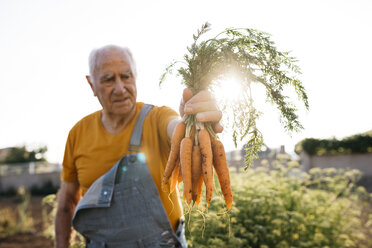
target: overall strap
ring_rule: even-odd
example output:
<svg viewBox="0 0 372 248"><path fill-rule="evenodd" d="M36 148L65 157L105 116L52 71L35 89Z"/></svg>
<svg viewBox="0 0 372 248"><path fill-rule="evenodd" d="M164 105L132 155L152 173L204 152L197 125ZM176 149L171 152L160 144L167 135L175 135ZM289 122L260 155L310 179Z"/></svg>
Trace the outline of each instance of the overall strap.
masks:
<svg viewBox="0 0 372 248"><path fill-rule="evenodd" d="M139 115L138 116L132 133L128 150L131 151L139 152L140 150L142 133L143 125L145 119L147 115L154 106L149 104L144 104L140 111Z"/></svg>

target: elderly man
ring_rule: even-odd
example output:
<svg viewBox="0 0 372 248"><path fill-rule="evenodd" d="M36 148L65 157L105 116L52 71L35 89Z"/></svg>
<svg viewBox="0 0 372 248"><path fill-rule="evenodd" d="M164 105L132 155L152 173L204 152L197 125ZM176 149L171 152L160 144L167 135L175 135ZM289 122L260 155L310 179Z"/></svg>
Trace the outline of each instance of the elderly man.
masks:
<svg viewBox="0 0 372 248"><path fill-rule="evenodd" d="M161 181L170 149L170 141L174 128L180 120L177 113L168 107L159 107L137 102L136 69L131 52L126 48L110 45L92 51L89 58L90 74L86 78L94 94L102 105L102 109L83 118L70 131L66 145L61 176L62 182L58 197L58 206L56 218L56 247L68 247L72 224L86 239L87 247L186 247L184 233L183 214L178 192L169 193L161 191ZM222 126L218 125L222 114L217 108L214 100L208 92L203 91L193 96L190 90L185 88L179 110L181 116L185 114L197 114L198 121L214 123L215 132L222 132Z"/></svg>

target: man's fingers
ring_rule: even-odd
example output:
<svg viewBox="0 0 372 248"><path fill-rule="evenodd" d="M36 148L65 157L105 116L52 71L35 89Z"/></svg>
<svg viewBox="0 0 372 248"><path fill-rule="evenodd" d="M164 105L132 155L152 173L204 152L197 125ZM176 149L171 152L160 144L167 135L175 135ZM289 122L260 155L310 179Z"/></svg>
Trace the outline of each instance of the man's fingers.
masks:
<svg viewBox="0 0 372 248"><path fill-rule="evenodd" d="M202 112L215 111L219 109L214 101L209 101L207 102L200 102L192 104L191 102L191 105L188 101L185 106L184 111L185 114L193 114Z"/></svg>
<svg viewBox="0 0 372 248"><path fill-rule="evenodd" d="M203 90L199 92L188 101L188 104L192 104L198 102L202 102L209 101L213 98L212 97L210 92L206 90Z"/></svg>
<svg viewBox="0 0 372 248"><path fill-rule="evenodd" d="M212 127L215 133L222 133L224 129L222 125L219 123L212 123Z"/></svg>
<svg viewBox="0 0 372 248"><path fill-rule="evenodd" d="M215 111L204 112L198 113L197 112L196 117L199 122L219 122L221 120L222 116L222 112L217 110Z"/></svg>
<svg viewBox="0 0 372 248"><path fill-rule="evenodd" d="M192 91L190 89L186 88L185 88L183 92L183 103L185 103L189 101L193 95Z"/></svg>
<svg viewBox="0 0 372 248"><path fill-rule="evenodd" d="M194 96L190 89L186 88L183 92L183 96L180 105L180 113L182 117L185 114L196 114L197 121L202 122L212 122L212 126L213 130L217 133L221 133L223 130L223 126L219 122L222 117L222 113L219 109L214 99L209 91L205 90L201 91Z"/></svg>
<svg viewBox="0 0 372 248"><path fill-rule="evenodd" d="M181 100L179 110L180 116L183 116L184 114L184 109L185 103L189 101L192 98L193 94L191 90L187 88L185 88L183 92L183 96Z"/></svg>

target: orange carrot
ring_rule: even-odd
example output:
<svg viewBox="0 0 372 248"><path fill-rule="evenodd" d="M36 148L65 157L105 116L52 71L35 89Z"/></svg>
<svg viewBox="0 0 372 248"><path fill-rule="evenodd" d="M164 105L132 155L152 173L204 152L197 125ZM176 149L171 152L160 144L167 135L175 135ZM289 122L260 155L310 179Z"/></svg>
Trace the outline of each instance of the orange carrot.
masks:
<svg viewBox="0 0 372 248"><path fill-rule="evenodd" d="M200 178L202 174L202 161L201 157L200 148L198 145L194 145L193 147L192 154L191 173L192 171L192 200L195 202L197 198Z"/></svg>
<svg viewBox="0 0 372 248"><path fill-rule="evenodd" d="M176 127L173 133L171 141L171 150L168 159L166 167L163 175L162 184L162 190L164 191L168 191L168 182L171 175L176 165L176 162L179 156L180 148L180 144L182 139L185 135L185 132L186 126L184 122L179 122Z"/></svg>
<svg viewBox="0 0 372 248"><path fill-rule="evenodd" d="M177 159L176 166L173 171L171 176L170 193L172 193L175 189L177 185L178 179L178 173L180 165L179 164L179 159Z"/></svg>
<svg viewBox="0 0 372 248"><path fill-rule="evenodd" d="M187 204L189 205L191 201L192 197L192 189L191 172L191 168L192 148L192 139L188 137L184 137L181 142L180 155L180 161L182 173L183 183L184 184L183 193L186 199Z"/></svg>
<svg viewBox="0 0 372 248"><path fill-rule="evenodd" d="M195 201L198 207L199 205L199 204L201 196L202 189L203 183L203 173L200 177L197 188L197 194L196 194L197 196Z"/></svg>
<svg viewBox="0 0 372 248"><path fill-rule="evenodd" d="M182 182L183 181L182 176L182 169L180 165L178 168L178 184Z"/></svg>
<svg viewBox="0 0 372 248"><path fill-rule="evenodd" d="M225 151L222 142L216 139L212 139L211 144L212 144L213 158L213 165L217 174L221 189L222 193L224 196L225 202L228 210L230 210L232 205L233 199L231 188L229 172L226 157Z"/></svg>
<svg viewBox="0 0 372 248"><path fill-rule="evenodd" d="M209 207L210 202L212 198L213 188L213 170L212 165L213 155L212 153L210 137L208 131L205 129L201 129L199 132L198 137L202 159L203 180L206 186L206 195L207 207Z"/></svg>

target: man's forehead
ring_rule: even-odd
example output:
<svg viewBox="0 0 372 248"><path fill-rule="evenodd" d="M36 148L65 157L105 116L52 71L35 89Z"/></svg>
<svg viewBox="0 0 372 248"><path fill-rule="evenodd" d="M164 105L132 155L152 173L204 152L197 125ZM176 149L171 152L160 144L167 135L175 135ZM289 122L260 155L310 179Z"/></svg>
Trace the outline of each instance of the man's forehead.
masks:
<svg viewBox="0 0 372 248"><path fill-rule="evenodd" d="M127 66L129 70L131 67L131 65L129 57L124 52L120 51L114 51L110 52L106 52L101 54L100 55L97 59L97 69L100 70L110 69L110 67L115 66Z"/></svg>
<svg viewBox="0 0 372 248"><path fill-rule="evenodd" d="M103 51L98 55L97 60L98 65L105 63L110 63L114 61L124 61L128 63L129 63L130 60L128 55L123 51L122 51L115 49L111 49L113 50L109 50Z"/></svg>

